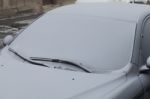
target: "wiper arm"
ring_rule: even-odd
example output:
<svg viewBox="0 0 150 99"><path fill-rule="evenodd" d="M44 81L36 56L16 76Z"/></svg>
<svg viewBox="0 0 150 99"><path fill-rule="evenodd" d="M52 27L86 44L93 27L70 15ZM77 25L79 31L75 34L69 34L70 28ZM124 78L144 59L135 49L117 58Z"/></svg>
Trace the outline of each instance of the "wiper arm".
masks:
<svg viewBox="0 0 150 99"><path fill-rule="evenodd" d="M24 57L15 51L14 49L10 48L8 50L16 55L23 60L31 64L37 65L45 67L50 67L44 64L35 62L28 59Z"/></svg>
<svg viewBox="0 0 150 99"><path fill-rule="evenodd" d="M69 61L65 60L57 59L46 58L34 57L30 57L31 60L38 61L43 61L50 62L61 63L74 66L79 68L88 73L91 73L91 71L85 68L79 64Z"/></svg>

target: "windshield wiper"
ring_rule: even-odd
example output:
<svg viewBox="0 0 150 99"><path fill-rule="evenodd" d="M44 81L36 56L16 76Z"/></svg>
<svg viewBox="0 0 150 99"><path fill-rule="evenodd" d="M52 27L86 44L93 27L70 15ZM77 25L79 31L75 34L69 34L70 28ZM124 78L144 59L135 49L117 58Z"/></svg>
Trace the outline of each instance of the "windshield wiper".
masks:
<svg viewBox="0 0 150 99"><path fill-rule="evenodd" d="M31 64L32 64L45 67L50 67L44 64L35 62L28 59L23 56L14 50L15 49L9 48L8 50L16 55L23 60Z"/></svg>
<svg viewBox="0 0 150 99"><path fill-rule="evenodd" d="M70 61L58 59L46 58L34 57L30 57L31 60L38 61L43 61L50 62L61 63L74 66L79 68L88 73L91 73L91 71L85 68L81 65Z"/></svg>

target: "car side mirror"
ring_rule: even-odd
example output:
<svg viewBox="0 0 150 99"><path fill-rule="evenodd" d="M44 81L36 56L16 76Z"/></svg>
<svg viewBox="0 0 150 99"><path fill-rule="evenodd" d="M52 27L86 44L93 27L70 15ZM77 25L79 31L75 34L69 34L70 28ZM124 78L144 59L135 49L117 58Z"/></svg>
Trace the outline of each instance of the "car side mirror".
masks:
<svg viewBox="0 0 150 99"><path fill-rule="evenodd" d="M13 40L15 38L11 35L7 35L3 40L3 44L5 45L9 45Z"/></svg>
<svg viewBox="0 0 150 99"><path fill-rule="evenodd" d="M146 65L150 70L150 55L147 59L146 64Z"/></svg>
<svg viewBox="0 0 150 99"><path fill-rule="evenodd" d="M149 56L146 61L146 65L141 66L140 71L140 73L145 73L143 74L148 73L150 73L150 56Z"/></svg>

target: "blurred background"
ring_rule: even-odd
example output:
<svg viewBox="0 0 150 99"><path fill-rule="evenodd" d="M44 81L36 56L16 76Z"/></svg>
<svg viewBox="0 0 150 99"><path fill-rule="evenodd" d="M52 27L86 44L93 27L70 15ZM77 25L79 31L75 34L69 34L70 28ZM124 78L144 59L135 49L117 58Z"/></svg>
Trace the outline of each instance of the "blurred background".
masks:
<svg viewBox="0 0 150 99"><path fill-rule="evenodd" d="M86 2L120 2L131 3L146 4L150 4L150 0L76 0L78 1L74 0L0 0L0 47L2 47L2 39L7 35L13 35L15 36L18 32L23 30L24 29L30 24L37 18L42 15L42 14L55 8L58 7L70 4L77 2L77 3Z"/></svg>

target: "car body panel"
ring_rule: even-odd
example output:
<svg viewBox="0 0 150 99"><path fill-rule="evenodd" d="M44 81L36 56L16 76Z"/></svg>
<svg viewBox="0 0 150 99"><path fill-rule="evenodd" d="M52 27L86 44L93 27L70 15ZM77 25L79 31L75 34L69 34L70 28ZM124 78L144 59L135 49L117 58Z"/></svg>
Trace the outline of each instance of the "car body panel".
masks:
<svg viewBox="0 0 150 99"><path fill-rule="evenodd" d="M119 87L120 84L125 83L126 79L126 74L124 73L107 73L95 74L80 72L64 70L61 70L52 68L48 68L35 65L32 65L28 63L19 61L14 55L6 50L2 51L3 55L0 57L1 61L1 69L0 76L1 80L0 85L0 93L1 91L0 97L4 99L11 99L9 98L16 99L44 99L48 99L51 97L55 99L70 99L83 93L87 93L96 91L97 90L101 91L99 95L99 97L104 94L118 87ZM109 83L111 87L111 88L107 89L104 87L108 87Z"/></svg>
<svg viewBox="0 0 150 99"><path fill-rule="evenodd" d="M100 17L104 18L120 20L129 21L133 22L138 23L139 19L144 16L144 18L146 14L147 15L150 11L150 7L146 5L133 4L119 3L80 3L82 4L78 3L80 4L75 4L62 7L56 9L52 11L45 13L48 14L46 13L57 14L63 14L68 15L81 16L79 15L87 16Z"/></svg>

